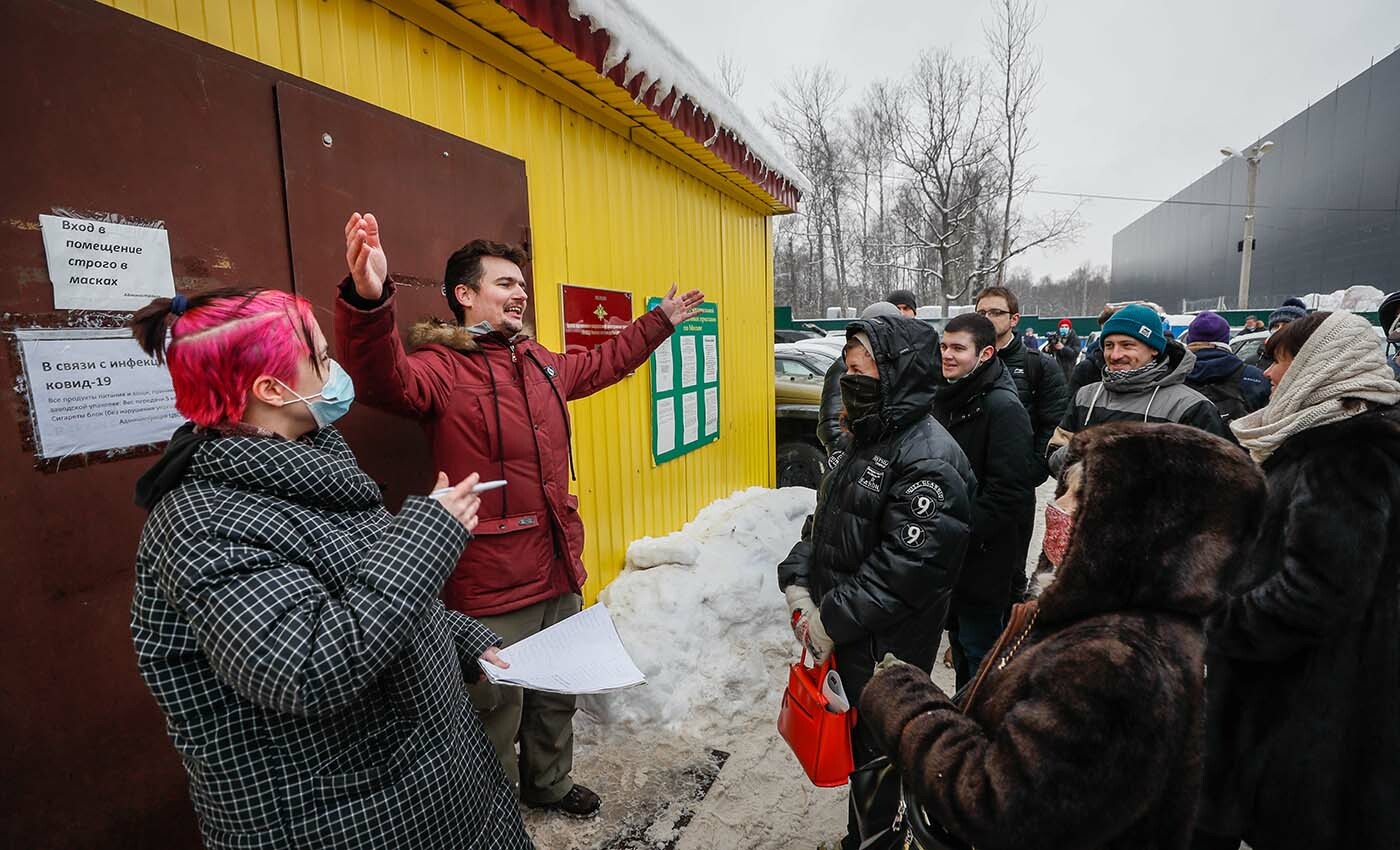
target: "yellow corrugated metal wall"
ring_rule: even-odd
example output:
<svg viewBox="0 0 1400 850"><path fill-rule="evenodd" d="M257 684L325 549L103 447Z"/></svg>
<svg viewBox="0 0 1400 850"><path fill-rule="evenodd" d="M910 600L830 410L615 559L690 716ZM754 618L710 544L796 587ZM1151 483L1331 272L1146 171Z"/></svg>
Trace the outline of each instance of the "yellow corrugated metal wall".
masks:
<svg viewBox="0 0 1400 850"><path fill-rule="evenodd" d="M573 406L580 507L588 532L584 558L589 570L588 601L619 572L630 540L674 531L708 503L742 487L774 483L771 231L767 214L721 192L572 109L369 0L101 0L131 13L526 161L534 245L535 305L539 339L553 349L561 346L560 282L630 290L637 310L675 281L684 289L698 287L719 304L721 352L721 440L657 468L651 462L648 370Z"/></svg>

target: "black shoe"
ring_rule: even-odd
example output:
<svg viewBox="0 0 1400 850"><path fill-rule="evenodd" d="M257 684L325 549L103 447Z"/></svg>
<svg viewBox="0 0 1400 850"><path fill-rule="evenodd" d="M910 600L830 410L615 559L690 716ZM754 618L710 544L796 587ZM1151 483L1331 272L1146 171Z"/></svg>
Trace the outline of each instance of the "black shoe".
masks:
<svg viewBox="0 0 1400 850"><path fill-rule="evenodd" d="M540 803L528 802L527 805L531 808L557 811L570 817L582 819L590 819L596 817L600 812L602 803L598 795L582 785L575 783L564 797L553 803Z"/></svg>

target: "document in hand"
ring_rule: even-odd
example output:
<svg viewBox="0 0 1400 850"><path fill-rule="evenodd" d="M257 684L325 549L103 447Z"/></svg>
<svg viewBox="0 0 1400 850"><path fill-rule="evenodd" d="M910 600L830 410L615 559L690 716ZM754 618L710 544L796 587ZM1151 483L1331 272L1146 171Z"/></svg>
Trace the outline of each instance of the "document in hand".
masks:
<svg viewBox="0 0 1400 850"><path fill-rule="evenodd" d="M624 647L604 604L599 603L501 651L498 656L511 665L507 670L483 661L478 661L491 683L519 686L541 691L571 694L590 694L624 689L645 684L645 678Z"/></svg>

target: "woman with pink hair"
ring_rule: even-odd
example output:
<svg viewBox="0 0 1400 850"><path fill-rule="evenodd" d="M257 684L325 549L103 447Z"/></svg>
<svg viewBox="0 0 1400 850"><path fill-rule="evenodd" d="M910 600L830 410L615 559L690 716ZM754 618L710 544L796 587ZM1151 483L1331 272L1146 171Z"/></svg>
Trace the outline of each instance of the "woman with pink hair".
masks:
<svg viewBox="0 0 1400 850"><path fill-rule="evenodd" d="M179 411L191 421L173 436L165 455L137 484L137 502L150 512L137 553L131 629L141 673L166 718L168 732L183 761L207 848L530 848L512 794L466 696L465 679L480 676L479 659L505 667L496 654L499 638L469 617L444 609L438 594L476 526L475 474L451 488L440 473L437 497L410 497L396 516L385 511L378 487L361 469L333 424L354 402L354 383L333 359L307 300L274 290L229 291L157 300L134 316L132 330L144 350L169 366Z"/></svg>

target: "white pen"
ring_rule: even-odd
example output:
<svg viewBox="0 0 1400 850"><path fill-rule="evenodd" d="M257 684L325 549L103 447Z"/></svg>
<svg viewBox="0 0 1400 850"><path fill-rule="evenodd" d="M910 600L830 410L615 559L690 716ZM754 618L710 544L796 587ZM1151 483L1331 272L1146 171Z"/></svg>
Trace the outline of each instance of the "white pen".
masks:
<svg viewBox="0 0 1400 850"><path fill-rule="evenodd" d="M507 482L505 479L480 482L473 487L470 492L476 494L490 491L506 486ZM455 488L451 487L446 487L435 490L429 494L429 498L437 499L450 493Z"/></svg>

